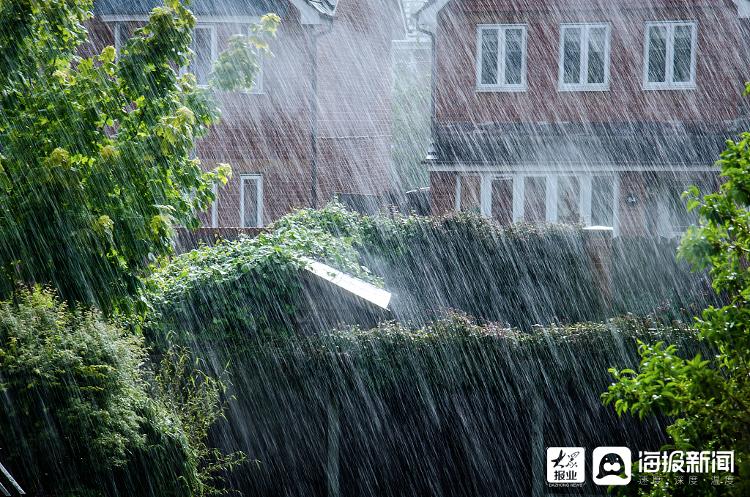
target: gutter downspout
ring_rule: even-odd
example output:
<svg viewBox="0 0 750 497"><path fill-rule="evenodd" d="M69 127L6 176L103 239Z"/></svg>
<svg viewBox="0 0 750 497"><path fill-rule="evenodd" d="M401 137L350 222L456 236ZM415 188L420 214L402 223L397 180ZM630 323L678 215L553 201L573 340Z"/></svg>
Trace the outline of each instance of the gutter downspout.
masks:
<svg viewBox="0 0 750 497"><path fill-rule="evenodd" d="M311 91L309 97L309 105L311 116L311 128L310 132L311 152L311 208L317 208L318 192L318 112L319 108L318 101L318 39L324 35L330 33L333 27L333 20L330 20L327 29L313 33L311 72Z"/></svg>
<svg viewBox="0 0 750 497"><path fill-rule="evenodd" d="M431 142L425 158L422 162L424 164L436 160L437 156L437 129L436 108L437 64L437 59L435 37L435 33L427 30L420 27L419 18L418 14L416 18L415 29L419 32L430 37L431 45L431 60L430 97L430 126Z"/></svg>

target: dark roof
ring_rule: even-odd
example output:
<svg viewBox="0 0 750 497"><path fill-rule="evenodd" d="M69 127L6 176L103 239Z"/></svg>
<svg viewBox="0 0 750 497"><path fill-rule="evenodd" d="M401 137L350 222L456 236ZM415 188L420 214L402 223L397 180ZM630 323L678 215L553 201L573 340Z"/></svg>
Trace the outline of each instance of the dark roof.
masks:
<svg viewBox="0 0 750 497"><path fill-rule="evenodd" d="M283 0L192 0L189 5L189 9L198 17L205 16L229 17L236 16L259 16L272 12L282 15L288 10L288 2ZM94 0L94 13L98 16L116 15L131 16L148 14L153 8L164 5L164 0ZM309 4L315 3L311 0L306 0Z"/></svg>
<svg viewBox="0 0 750 497"><path fill-rule="evenodd" d="M725 140L737 135L737 127L732 123L720 124L642 123L572 123L536 124L524 123L475 125L467 122L438 126L435 163L511 167L538 165L543 167L568 166L602 167L625 166L652 167L656 169L673 166L690 167L707 167L714 164L725 147Z"/></svg>

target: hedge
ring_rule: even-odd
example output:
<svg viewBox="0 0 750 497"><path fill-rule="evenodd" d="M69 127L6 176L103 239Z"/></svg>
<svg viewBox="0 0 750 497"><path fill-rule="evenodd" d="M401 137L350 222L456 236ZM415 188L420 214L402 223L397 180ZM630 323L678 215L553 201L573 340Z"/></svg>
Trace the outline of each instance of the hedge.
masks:
<svg viewBox="0 0 750 497"><path fill-rule="evenodd" d="M326 462L329 458L328 430L332 411L340 422L339 454L340 486L346 496L436 495L455 496L498 495L530 495L534 396L539 394L545 446L573 446L621 445L658 449L663 443L663 420L651 420L644 424L617 419L612 409L602 407L599 397L610 381L606 368L637 365L636 341L666 340L693 351L696 346L692 330L631 318L605 323L534 329L532 334L492 324L479 325L463 315L456 315L416 329L388 322L373 330L348 329L317 336L289 336L278 340L248 339L243 345L211 349L218 363L231 359L236 399L227 415L228 421L214 438L228 450L242 448L257 464L235 474L232 485L248 495L326 495Z"/></svg>
<svg viewBox="0 0 750 497"><path fill-rule="evenodd" d="M205 424L210 424L218 414L217 382L185 370L176 378L150 367L143 340L120 327L105 321L97 311L80 308L72 310L53 293L44 289L25 290L20 289L14 302L0 302L0 393L4 397L0 414L0 460L29 495L62 496L110 496L123 495L188 497L206 495L217 488L218 474L229 459L207 448ZM174 388L181 381L196 381L195 386L203 391L197 395L191 388ZM201 401L200 410L190 410L190 402ZM180 406L171 394L182 393ZM217 464L216 468L207 468L205 464Z"/></svg>

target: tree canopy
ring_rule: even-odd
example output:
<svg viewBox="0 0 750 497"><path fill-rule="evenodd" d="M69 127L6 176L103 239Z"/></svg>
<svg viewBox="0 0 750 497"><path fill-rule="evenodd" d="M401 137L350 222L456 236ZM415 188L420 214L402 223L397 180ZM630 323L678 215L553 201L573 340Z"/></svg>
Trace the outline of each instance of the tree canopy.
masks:
<svg viewBox="0 0 750 497"><path fill-rule="evenodd" d="M708 496L719 495L744 496L750 493L750 349L750 230L750 133L746 132L736 141L729 141L719 161L723 182L717 192L701 196L696 187L686 192L688 208L699 213L699 224L690 228L682 240L679 256L690 262L696 269L709 269L714 290L727 297L729 304L719 308L710 306L695 320L699 336L711 353L690 358L681 357L675 346L661 343L650 346L641 343L641 361L639 370L612 370L615 381L603 397L606 403L613 403L619 414L629 413L642 417L659 413L675 419L668 431L676 451L734 450L738 478L729 485L714 485L710 478L703 478L697 486L677 485L675 474L667 474L656 484L641 490L650 496Z"/></svg>
<svg viewBox="0 0 750 497"><path fill-rule="evenodd" d="M134 294L140 285L140 277L150 262L172 251L173 226L197 227L197 213L207 208L213 198L213 185L227 180L230 168L223 164L206 173L193 153L196 142L220 116L208 92L197 87L194 76L179 69L188 65L195 17L179 0L170 0L151 12L148 22L137 30L117 54L111 45L94 56L81 56L87 37L85 25L91 14L92 0L1 0L0 9L0 179L0 297L9 294L17 282L50 282L66 300L97 304L107 311L122 297ZM279 18L270 14L254 29L244 46L243 64L223 64L218 82L232 79L231 68L243 74L235 77L233 88L250 83L257 68L255 47L267 51L262 35L274 32Z"/></svg>

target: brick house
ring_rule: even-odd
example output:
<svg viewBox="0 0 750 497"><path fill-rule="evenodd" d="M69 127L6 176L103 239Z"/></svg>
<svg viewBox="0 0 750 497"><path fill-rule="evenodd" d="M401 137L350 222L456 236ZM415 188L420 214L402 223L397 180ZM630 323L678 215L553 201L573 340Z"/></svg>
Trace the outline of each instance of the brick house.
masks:
<svg viewBox="0 0 750 497"><path fill-rule="evenodd" d="M432 213L473 209L500 222L568 222L613 226L616 234L673 236L690 223L679 194L691 184L714 189L717 179L715 163L726 139L749 126L741 93L750 75L748 53L750 1L742 0L430 0L417 14L418 28L432 37L434 62L433 147L425 161L430 174Z"/></svg>
<svg viewBox="0 0 750 497"><path fill-rule="evenodd" d="M268 12L277 13L282 20L276 39L271 42L272 57L262 61L262 71L252 92L214 92L222 112L221 122L198 144L196 153L208 168L224 161L232 166L233 175L228 185L217 192L217 200L209 212L203 215L204 225L212 227L257 227L265 225L295 208L325 204L335 193L378 194L390 189L391 105L390 52L392 39L403 36L404 23L397 0L256 0L192 0L190 7L198 21L193 43L194 60L190 68L200 83L207 82L211 66L231 35L246 32L249 25ZM88 27L94 46L113 44L117 49L135 28L144 22L152 8L162 4L162 0L94 0L94 18Z"/></svg>

